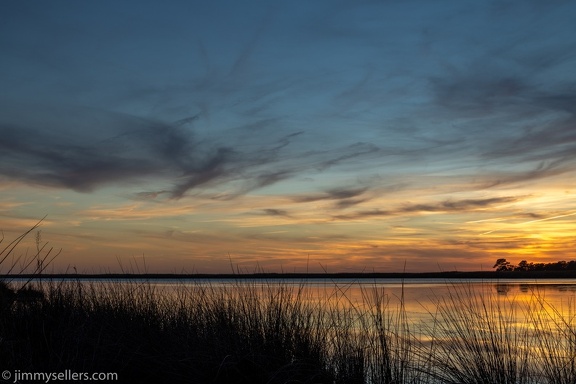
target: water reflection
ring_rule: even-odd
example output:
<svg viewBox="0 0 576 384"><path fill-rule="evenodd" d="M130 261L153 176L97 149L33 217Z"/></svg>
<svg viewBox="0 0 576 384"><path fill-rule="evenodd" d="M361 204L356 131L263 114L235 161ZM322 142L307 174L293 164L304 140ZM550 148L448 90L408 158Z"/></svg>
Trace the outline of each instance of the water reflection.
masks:
<svg viewBox="0 0 576 384"><path fill-rule="evenodd" d="M470 306L476 306L479 311L484 305L507 316L505 321L517 327L525 327L539 316L538 321L549 328L559 321L558 316L573 317L572 303L576 290L576 281L547 279L537 281L505 280L492 281L474 280L415 279L335 280L320 279L302 280L254 280L215 280L163 281L154 283L157 287L169 291L183 286L187 287L208 285L214 288L231 289L241 295L260 289L268 295L275 289L292 289L294 296L327 309L352 307L360 311L372 311L377 298L386 305L387 313L397 313L401 311L410 324L411 330L420 332L422 340L428 337L423 330L432 321L437 321L440 308L448 306L452 312L471 310ZM484 304L477 303L476 300L485 300Z"/></svg>
<svg viewBox="0 0 576 384"><path fill-rule="evenodd" d="M507 295L509 291L510 291L512 287L511 284L505 283L496 283L495 286L497 293L501 295Z"/></svg>

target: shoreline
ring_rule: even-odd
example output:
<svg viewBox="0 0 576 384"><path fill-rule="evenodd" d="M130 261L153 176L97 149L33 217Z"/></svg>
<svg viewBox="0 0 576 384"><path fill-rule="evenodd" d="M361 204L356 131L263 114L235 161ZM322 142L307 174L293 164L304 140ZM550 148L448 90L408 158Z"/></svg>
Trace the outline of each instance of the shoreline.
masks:
<svg viewBox="0 0 576 384"><path fill-rule="evenodd" d="M35 280L44 279L113 279L138 279L161 280L210 279L277 279L281 280L302 279L405 279L428 279L432 278L461 279L540 279L557 279L576 278L576 270L564 271L510 271L506 272L480 271L462 272L458 271L438 272L388 272L382 273L378 272L364 273L230 273L208 274L204 273L186 274L156 273L114 273L92 274L72 273L32 274L0 274L0 279L31 279Z"/></svg>

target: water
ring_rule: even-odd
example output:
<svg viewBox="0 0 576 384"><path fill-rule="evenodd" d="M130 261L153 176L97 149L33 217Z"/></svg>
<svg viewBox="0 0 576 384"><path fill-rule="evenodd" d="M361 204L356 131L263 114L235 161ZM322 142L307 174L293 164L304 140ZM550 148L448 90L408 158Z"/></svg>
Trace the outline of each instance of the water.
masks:
<svg viewBox="0 0 576 384"><path fill-rule="evenodd" d="M573 316L576 292L576 279L434 279L430 278L426 279L203 279L159 279L155 280L135 279L88 279L80 280L85 285L97 283L126 285L149 284L160 294L169 296L178 291L208 286L212 289L222 289L230 292L259 291L265 293L275 289L284 288L303 293L300 297L326 308L339 308L353 307L361 311L370 311L374 309L375 299L379 299L389 312L402 312L413 331L418 330L438 317L442 309L457 310L459 306L470 307L472 301L482 298L496 310L502 310L517 327L525 326L528 322L535 320L533 316L547 314L540 319L549 322L571 320ZM70 279L71 283L79 280Z"/></svg>
<svg viewBox="0 0 576 384"><path fill-rule="evenodd" d="M496 280L442 279L281 279L194 279L151 281L161 290L169 290L181 286L188 286L208 284L213 287L236 289L244 285L253 287L258 286L265 290L271 287L283 286L303 289L313 297L323 299L337 296L342 303L358 306L370 306L371 292L375 291L385 295L390 306L402 305L409 317L419 317L425 313L429 313L442 302L454 297L455 293L475 294L492 297L502 303L517 304L541 301L558 310L566 310L574 303L576 295L576 279L500 279Z"/></svg>
<svg viewBox="0 0 576 384"><path fill-rule="evenodd" d="M337 294L342 301L354 305L364 306L369 304L370 292L377 291L384 294L391 304L401 303L409 315L418 315L424 312L428 312L442 301L463 290L496 297L501 301L528 302L537 298L558 309L570 306L576 296L576 279L463 279L305 279L204 279L157 279L153 280L139 279L58 279L54 281L80 282L84 284L102 283L109 284L132 284L149 283L160 291L169 291L184 287L208 285L215 288L238 289L244 286L259 287L263 290L273 287L290 287L294 289L303 289L316 298L328 298ZM17 285L18 279L13 280Z"/></svg>

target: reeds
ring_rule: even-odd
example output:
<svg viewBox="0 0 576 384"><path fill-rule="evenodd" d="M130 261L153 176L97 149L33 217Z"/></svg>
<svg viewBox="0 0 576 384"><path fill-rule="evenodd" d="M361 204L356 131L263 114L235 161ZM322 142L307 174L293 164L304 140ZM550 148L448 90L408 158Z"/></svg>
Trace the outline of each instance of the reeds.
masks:
<svg viewBox="0 0 576 384"><path fill-rule="evenodd" d="M342 291L337 290L327 297L314 294L304 285L275 281L262 282L244 281L218 285L206 281L165 287L148 282L65 282L44 282L45 300L37 303L22 303L3 308L0 314L0 360L4 366L33 371L68 369L93 372L117 372L121 380L146 382L150 381L216 383L388 383L574 383L576 376L576 336L573 312L562 312L549 306L538 295L526 305L465 287L454 287L449 295L439 299L426 327L416 330L403 306L402 298L388 296L380 287L364 291L364 299L368 305L350 302Z"/></svg>
<svg viewBox="0 0 576 384"><path fill-rule="evenodd" d="M520 384L534 382L530 358L532 338L528 334L526 325L518 323L520 308L518 303L507 297L499 297L487 289L480 291L469 286L453 287L448 295L439 299L436 311L431 314L431 327L428 332L432 339L433 346L430 351L433 360L430 373L436 381L444 383L465 384L481 383Z"/></svg>
<svg viewBox="0 0 576 384"><path fill-rule="evenodd" d="M328 283L316 291L304 282L245 280L222 283L200 280L183 284L164 285L145 281L110 281L88 282L71 279L64 281L46 281L34 288L44 292L43 300L6 302L0 309L0 360L3 369L18 369L22 371L51 372L69 370L80 372L116 372L121 382L276 383L457 384L566 384L576 382L576 313L571 302L565 308L553 308L537 290L527 303L464 284L452 287L448 295L438 297L424 325L414 323L406 309L405 296L391 296L382 286L364 287L360 302L351 301L347 285ZM18 278L0 283L5 292L18 292Z"/></svg>
<svg viewBox="0 0 576 384"><path fill-rule="evenodd" d="M529 313L530 322L533 326L533 349L535 353L537 362L542 367L540 375L550 383L565 384L576 384L576 311L572 299L568 301L562 311L558 308L549 305L544 299L542 294L536 293L530 304Z"/></svg>

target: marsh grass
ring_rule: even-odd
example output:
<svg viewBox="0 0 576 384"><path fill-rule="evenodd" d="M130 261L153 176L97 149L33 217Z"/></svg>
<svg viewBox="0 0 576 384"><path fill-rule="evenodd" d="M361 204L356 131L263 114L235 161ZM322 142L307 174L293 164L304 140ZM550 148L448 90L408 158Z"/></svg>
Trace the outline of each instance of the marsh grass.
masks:
<svg viewBox="0 0 576 384"><path fill-rule="evenodd" d="M550 383L567 384L576 383L576 313L573 300L569 301L562 312L546 302L541 294L534 294L534 300L530 302L529 315L530 321L533 326L534 344L533 348L538 359L538 363L542 368L541 376L546 378Z"/></svg>
<svg viewBox="0 0 576 384"><path fill-rule="evenodd" d="M525 317L519 315L521 305L508 297L499 297L487 289L481 292L468 286L452 288L448 295L439 299L436 311L431 313L432 325L428 332L433 339L430 354L433 360L431 374L439 382L461 384L484 383L519 384L533 382L531 368L530 354L532 338L528 335L526 325L518 323L518 319Z"/></svg>
<svg viewBox="0 0 576 384"><path fill-rule="evenodd" d="M288 284L276 281L260 283L240 281L226 285L215 285L205 282L167 288L147 282L44 282L45 300L39 303L13 305L0 312L0 359L4 366L33 371L74 370L92 372L117 372L123 382L275 383L575 383L576 340L574 312L561 312L552 308L536 296L528 305L463 287L454 287L449 295L440 299L426 326L417 332L407 315L401 297L389 296L381 288L365 289L363 299L367 304L351 303L344 292L336 290L331 296L320 298L303 285Z"/></svg>
<svg viewBox="0 0 576 384"><path fill-rule="evenodd" d="M434 384L438 383L481 384L576 383L576 312L571 301L566 308L553 308L538 291L526 302L496 294L491 290L478 290L466 285L453 286L448 294L437 298L436 305L428 310L428 319L423 325L410 319L403 294L395 297L379 286L363 287L361 301L352 301L348 285L329 283L315 292L307 285L278 281L244 281L240 279L228 284L216 284L206 280L184 285L164 286L145 281L114 281L84 282L72 280L35 282L16 279L0 282L0 298L25 288L43 293L42 300L7 300L0 309L0 360L2 368L34 372L54 372L68 370L80 372L116 372L121 382L216 383L301 383ZM15 252L12 243L1 252ZM0 253L0 260L9 260L5 253Z"/></svg>

